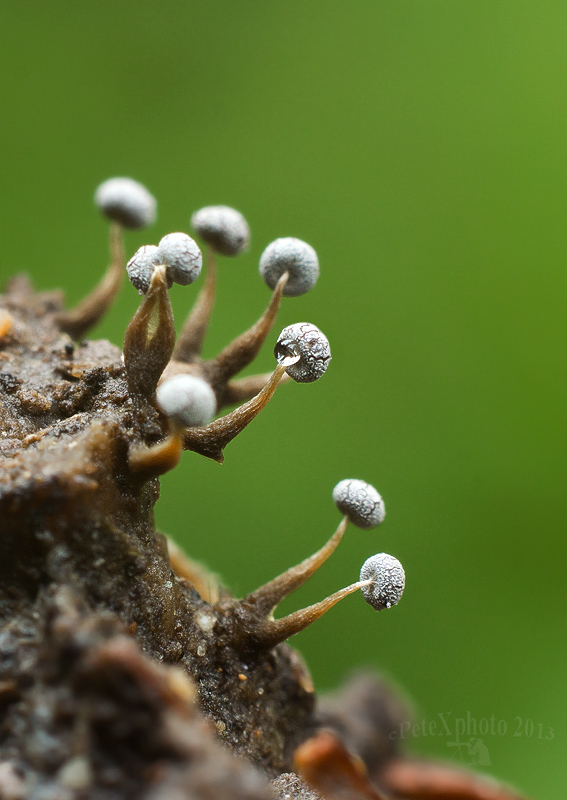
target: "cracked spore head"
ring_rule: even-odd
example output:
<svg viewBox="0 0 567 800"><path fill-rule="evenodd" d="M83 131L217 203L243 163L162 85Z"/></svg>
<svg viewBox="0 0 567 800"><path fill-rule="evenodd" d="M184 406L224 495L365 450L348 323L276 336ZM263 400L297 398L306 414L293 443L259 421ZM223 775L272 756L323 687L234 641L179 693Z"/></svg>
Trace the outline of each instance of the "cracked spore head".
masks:
<svg viewBox="0 0 567 800"><path fill-rule="evenodd" d="M166 235L160 240L158 248L159 254L159 261L167 267L168 275L172 281L181 285L187 285L192 283L198 278L202 268L202 254L196 242L187 234L180 232L175 232Z"/></svg>
<svg viewBox="0 0 567 800"><path fill-rule="evenodd" d="M298 296L306 293L315 285L319 276L319 265L316 252L310 245L294 237L278 238L267 246L260 259L259 270L264 280L270 288L274 289L283 272L289 272L289 277L283 293L286 296Z"/></svg>
<svg viewBox="0 0 567 800"><path fill-rule="evenodd" d="M356 526L365 529L371 529L382 523L385 517L385 507L382 497L373 486L361 480L353 479L346 479L339 482L333 489L333 500L338 509Z"/></svg>
<svg viewBox="0 0 567 800"><path fill-rule="evenodd" d="M214 416L216 409L216 400L214 392L207 382L197 376L182 374L163 382L158 388L156 394L157 403L163 413L184 427L203 426L208 424Z"/></svg>
<svg viewBox="0 0 567 800"><path fill-rule="evenodd" d="M146 227L156 222L157 204L152 194L140 183L130 178L124 177L117 177L107 180L99 185L95 193L95 203L101 212L110 219L130 229L137 229Z"/></svg>
<svg viewBox="0 0 567 800"><path fill-rule="evenodd" d="M276 358L280 363L287 358L299 356L299 360L285 370L295 382L309 383L318 380L325 372L331 360L330 345L325 335L313 324L306 322L301 322L290 325L283 329L278 338L274 351Z"/></svg>
<svg viewBox="0 0 567 800"><path fill-rule="evenodd" d="M153 245L144 245L138 249L134 255L127 264L126 268L129 279L132 284L138 291L140 295L146 294L149 288L154 270L159 262L159 250L157 246Z"/></svg>
<svg viewBox="0 0 567 800"><path fill-rule="evenodd" d="M403 593L405 585L405 572L400 562L394 557L385 553L379 553L367 559L361 568L360 581L372 580L369 585L361 587L361 591L366 601L376 610L382 610L390 607L398 603Z"/></svg>
<svg viewBox="0 0 567 800"><path fill-rule="evenodd" d="M218 206L207 206L193 213L191 220L191 225L201 238L217 252L225 256L236 256L248 248L250 239L250 230L245 218L240 212L227 206L220 205Z"/></svg>

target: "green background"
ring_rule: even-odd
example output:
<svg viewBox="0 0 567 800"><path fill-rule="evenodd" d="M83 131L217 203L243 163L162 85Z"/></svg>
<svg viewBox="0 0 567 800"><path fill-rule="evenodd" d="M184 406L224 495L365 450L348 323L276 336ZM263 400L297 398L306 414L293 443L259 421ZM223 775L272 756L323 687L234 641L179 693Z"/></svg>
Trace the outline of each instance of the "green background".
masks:
<svg viewBox="0 0 567 800"><path fill-rule="evenodd" d="M350 529L335 557L282 610L293 610L355 580L362 560L380 549L398 556L407 570L406 594L399 606L378 616L356 595L296 639L320 688L333 687L354 665L367 664L392 675L415 702L417 719L464 718L505 720L508 732L484 737L493 765L486 770L538 798L563 798L565 791L565 655L564 456L565 344L563 318L565 291L567 4L562 0L302 0L178 2L174 1L2 2L0 159L2 164L1 277L24 268L42 288L64 286L72 303L94 284L107 261L106 227L92 206L96 184L113 175L129 175L145 183L159 200L159 221L150 231L128 235L128 253L172 230L187 230L190 212L205 204L232 204L247 216L254 236L249 254L220 264L219 297L205 354L213 354L254 320L270 296L256 269L265 244L278 236L297 235L318 249L322 278L312 294L285 300L272 343L283 324L309 319L330 338L334 360L319 384L284 386L258 420L228 448L223 468L189 453L165 480L156 514L159 526L220 573L236 593L245 593L320 546L340 519L329 497L336 481L358 476L375 484L386 500L388 520L374 533ZM94 333L120 342L138 295L127 285L114 309ZM459 761L447 737L418 737L412 746L422 752ZM198 285L171 291L178 323L196 295ZM273 368L271 343L257 360L258 372Z"/></svg>

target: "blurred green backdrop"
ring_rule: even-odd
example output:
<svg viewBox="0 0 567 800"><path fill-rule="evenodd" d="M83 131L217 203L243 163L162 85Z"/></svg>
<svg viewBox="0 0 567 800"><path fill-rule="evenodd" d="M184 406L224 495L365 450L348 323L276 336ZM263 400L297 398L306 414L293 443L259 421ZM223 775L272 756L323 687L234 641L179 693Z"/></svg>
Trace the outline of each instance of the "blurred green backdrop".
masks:
<svg viewBox="0 0 567 800"><path fill-rule="evenodd" d="M377 533L350 531L336 556L283 610L313 601L356 579L361 560L380 549L397 555L407 570L407 591L399 607L378 616L358 597L349 598L294 642L306 656L318 688L332 687L356 664L381 668L403 686L427 723L445 714L454 735L457 718L505 720L506 733L484 735L492 764L484 769L539 798L563 798L565 790L565 579L563 489L565 476L563 411L565 396L563 309L565 297L567 6L562 0L349 0L273 0L269 2L109 0L3 2L1 64L2 279L18 268L30 272L40 287L64 286L74 302L97 280L106 262L106 227L92 207L96 184L115 174L141 179L159 199L159 221L151 231L127 236L128 253L172 230L187 230L190 212L205 204L233 204L249 218L254 238L248 255L221 263L219 298L206 350L211 355L254 320L270 295L256 272L259 255L273 237L292 235L308 240L319 252L322 275L312 294L285 301L280 323L312 320L328 334L333 350L333 366L319 384L283 387L261 417L228 449L223 468L186 453L181 466L164 480L157 524L218 572L237 593L244 593L308 554L330 535L339 518L329 494L342 477L361 477L375 483L387 501L388 519ZM127 285L114 310L95 333L120 342L138 295ZM459 762L454 736L416 736L414 749ZM178 322L196 295L196 286L172 291ZM271 347L266 347L256 367L272 369Z"/></svg>

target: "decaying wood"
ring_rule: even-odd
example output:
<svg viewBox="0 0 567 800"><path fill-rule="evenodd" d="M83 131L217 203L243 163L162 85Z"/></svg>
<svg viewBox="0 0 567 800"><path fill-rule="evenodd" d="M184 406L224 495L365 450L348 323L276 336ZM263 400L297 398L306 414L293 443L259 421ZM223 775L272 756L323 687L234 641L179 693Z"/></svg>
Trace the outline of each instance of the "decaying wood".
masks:
<svg viewBox="0 0 567 800"><path fill-rule="evenodd" d="M393 693L375 678L363 677L334 698L317 703L309 673L298 654L283 642L262 640L258 633L282 593L299 585L295 573L240 602L175 547L170 560L166 538L155 530L152 511L161 491L157 476L177 460L163 457L171 426L154 404L154 387L173 350L170 327L157 329L153 304L157 297L162 326L171 326L169 305L159 277L127 331L123 363L120 350L106 341L73 341L65 330L84 331L75 312L71 329L60 293L36 294L24 278L12 280L0 302L0 766L0 798L7 800L119 800L136 797L151 800L266 800L276 793L284 798L441 797L512 799L511 793L489 794L480 780L460 772L449 792L450 774L441 767L407 761L390 735L408 715ZM219 362L200 363L197 355L206 328L203 307L212 307L214 282L211 278L196 321L187 327L179 355L212 381L221 406L231 394L231 378L253 357L273 322L281 297L280 285L260 323L224 351ZM243 391L244 409L185 435L184 446L218 458L231 437L219 435L232 424L242 430L272 395L278 380L271 378L264 389L250 379L257 401ZM186 362L172 362L167 369L178 373ZM293 772L295 763L311 786ZM198 342L190 344L192 327ZM84 306L92 317L92 302Z"/></svg>

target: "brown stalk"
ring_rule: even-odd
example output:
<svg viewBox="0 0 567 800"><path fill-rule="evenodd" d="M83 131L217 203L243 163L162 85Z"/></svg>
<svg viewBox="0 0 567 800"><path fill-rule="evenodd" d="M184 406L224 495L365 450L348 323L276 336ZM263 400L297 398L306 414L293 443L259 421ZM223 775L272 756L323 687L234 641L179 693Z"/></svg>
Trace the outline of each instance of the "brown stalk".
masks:
<svg viewBox="0 0 567 800"><path fill-rule="evenodd" d="M372 580L358 581L334 593L320 602L294 612L280 619L265 618L259 625L255 625L251 630L252 637L256 645L266 648L271 648L303 630L316 621L325 613L342 599L363 587L371 584Z"/></svg>
<svg viewBox="0 0 567 800"><path fill-rule="evenodd" d="M248 330L235 339L212 360L205 362L204 367L209 374L211 383L216 383L227 380L235 375L251 363L258 353L270 331L277 316L279 309L283 292L289 276L289 272L284 272L277 283L267 308L257 322Z"/></svg>
<svg viewBox="0 0 567 800"><path fill-rule="evenodd" d="M325 545L312 555L254 591L241 601L243 605L247 605L254 608L255 613L264 616L273 611L282 600L306 582L334 552L341 541L348 526L348 520L345 516L341 521L337 529Z"/></svg>
<svg viewBox="0 0 567 800"><path fill-rule="evenodd" d="M206 250L207 258L207 272L205 282L190 313L187 318L180 333L174 350L173 357L176 361L190 363L200 355L215 301L217 276L216 263L214 250L208 245Z"/></svg>
<svg viewBox="0 0 567 800"><path fill-rule="evenodd" d="M268 381L260 392L251 400L224 416L203 427L194 427L184 431L184 449L191 450L220 463L224 460L223 450L257 415L266 405L273 395L280 380L290 363L288 359L286 362L278 364Z"/></svg>
<svg viewBox="0 0 567 800"><path fill-rule="evenodd" d="M227 406L245 402L255 396L269 379L271 373L263 373L235 380L229 381L226 387L222 400L222 406ZM292 380L289 375L285 374L280 381L280 386Z"/></svg>
<svg viewBox="0 0 567 800"><path fill-rule="evenodd" d="M167 286L166 266L160 265L155 268L150 287L126 330L123 348L125 366L130 391L148 398L153 397L159 380L171 357L175 341L175 332L173 322L173 314Z"/></svg>
<svg viewBox="0 0 567 800"><path fill-rule="evenodd" d="M349 752L336 735L326 730L321 730L297 748L294 754L294 766L298 773L319 793L327 800L385 800L384 795L375 788L370 782L363 762Z"/></svg>
<svg viewBox="0 0 567 800"><path fill-rule="evenodd" d="M59 312L55 318L56 323L61 330L75 339L79 339L100 321L116 299L123 282L125 257L124 255L123 228L118 222L110 222L110 261L107 269L99 284L80 302L72 309Z"/></svg>
<svg viewBox="0 0 567 800"><path fill-rule="evenodd" d="M132 449L129 455L129 465L131 472L136 473L145 480L164 474L174 468L179 462L183 449L183 429L173 424L171 433L162 441L150 447L143 446Z"/></svg>
<svg viewBox="0 0 567 800"><path fill-rule="evenodd" d="M522 796L486 777L440 763L406 759L391 760L381 777L386 787L396 795L413 800L522 800Z"/></svg>

